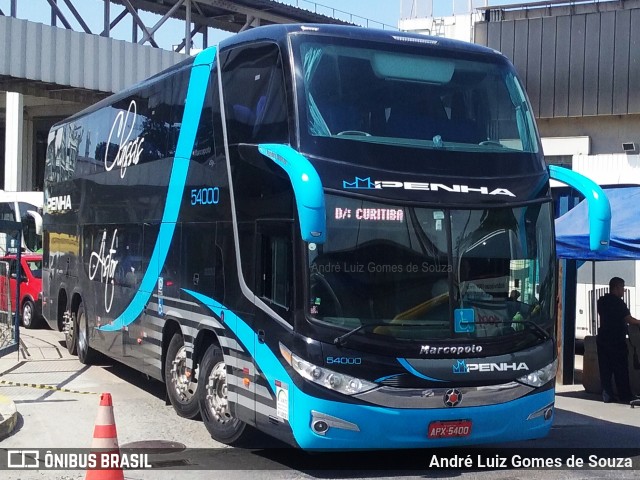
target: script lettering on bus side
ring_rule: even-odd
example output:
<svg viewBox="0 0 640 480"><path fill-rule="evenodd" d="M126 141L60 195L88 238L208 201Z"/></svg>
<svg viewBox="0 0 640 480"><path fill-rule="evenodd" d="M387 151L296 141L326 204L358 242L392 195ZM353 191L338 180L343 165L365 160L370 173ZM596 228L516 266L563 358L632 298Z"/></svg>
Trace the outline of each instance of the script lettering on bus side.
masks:
<svg viewBox="0 0 640 480"><path fill-rule="evenodd" d="M96 276L98 271L98 267L101 267L100 272L100 281L105 283L104 292L104 299L105 311L109 312L111 308L113 300L115 288L115 273L118 261L113 259L116 252L114 245L118 230L114 230L110 248L106 252L107 232L105 229L101 240L99 252L92 252L89 261L89 277L92 281Z"/></svg>
<svg viewBox="0 0 640 480"><path fill-rule="evenodd" d="M127 167L138 164L141 155L144 150L142 146L145 138L137 137L133 140L130 140L135 126L137 114L137 107L136 103L133 99L129 105L126 115L122 110L118 113L112 126L106 146L104 162L106 171L111 171L117 165L121 168L120 177L124 178ZM119 143L118 151L114 160L109 163L109 147L113 139ZM125 131L128 125L130 115L132 115L129 131ZM115 130L115 139L113 137Z"/></svg>

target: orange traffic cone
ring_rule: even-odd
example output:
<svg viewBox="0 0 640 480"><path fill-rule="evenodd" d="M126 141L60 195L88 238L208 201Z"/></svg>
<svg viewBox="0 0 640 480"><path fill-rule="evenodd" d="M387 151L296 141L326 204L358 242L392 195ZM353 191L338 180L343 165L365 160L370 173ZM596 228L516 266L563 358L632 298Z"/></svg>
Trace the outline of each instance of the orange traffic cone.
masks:
<svg viewBox="0 0 640 480"><path fill-rule="evenodd" d="M117 437L117 433L113 411L112 398L110 393L102 393L97 417L96 419L91 450L97 460L97 464L94 469L90 468L87 471L85 480L124 480L123 472L118 461L116 467L109 468L114 465L113 458L119 459L119 447Z"/></svg>

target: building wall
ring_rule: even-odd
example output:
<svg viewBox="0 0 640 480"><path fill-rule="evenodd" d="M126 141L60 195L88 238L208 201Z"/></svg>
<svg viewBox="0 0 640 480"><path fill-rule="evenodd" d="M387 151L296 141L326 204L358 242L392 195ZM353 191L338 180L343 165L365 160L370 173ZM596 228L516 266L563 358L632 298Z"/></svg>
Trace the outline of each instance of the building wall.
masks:
<svg viewBox="0 0 640 480"><path fill-rule="evenodd" d="M617 115L580 117L572 118L542 118L537 120L539 130L542 137L556 137L560 135L568 137L586 136L590 137L590 149L589 153L594 155L616 153L623 153L622 142L635 142L640 148L640 115L635 115Z"/></svg>
<svg viewBox="0 0 640 480"><path fill-rule="evenodd" d="M597 4L592 4L588 13L563 14L567 9L542 9L548 15L533 18L505 19L501 21L479 22L474 25L474 42L502 51L514 64L524 82L537 118L576 117L602 115L640 114L640 63L636 57L640 47L640 2L606 2L607 8L598 9Z"/></svg>

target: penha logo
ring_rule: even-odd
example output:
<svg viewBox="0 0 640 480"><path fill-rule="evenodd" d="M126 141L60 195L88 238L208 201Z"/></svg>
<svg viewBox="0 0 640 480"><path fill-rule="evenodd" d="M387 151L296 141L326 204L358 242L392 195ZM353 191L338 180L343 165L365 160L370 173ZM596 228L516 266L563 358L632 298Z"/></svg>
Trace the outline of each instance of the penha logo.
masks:
<svg viewBox="0 0 640 480"><path fill-rule="evenodd" d="M137 107L136 103L133 99L129 105L126 115L124 111L119 111L113 124L107 141L105 153L104 163L106 171L111 171L116 165L120 167L120 177L124 178L127 168L132 165L137 165L144 150L142 146L144 142L144 138L137 137L133 140L130 140L136 124L137 112ZM112 139L119 143L119 147L115 159L109 160L109 148L112 144Z"/></svg>
<svg viewBox="0 0 640 480"><path fill-rule="evenodd" d="M518 371L523 370L528 371L529 369L526 363L522 362L518 363L508 363L504 362L498 363L471 363L467 364L465 360L458 360L453 366L453 374L459 374L468 373L473 371L482 372L495 372Z"/></svg>
<svg viewBox="0 0 640 480"><path fill-rule="evenodd" d="M47 212L51 213L58 212L62 212L73 209L72 208L70 195L61 195L63 196L49 197L47 200Z"/></svg>
<svg viewBox="0 0 640 480"><path fill-rule="evenodd" d="M466 364L465 360L458 360L456 364L453 365L453 373L456 374L467 373L470 371L469 370Z"/></svg>
<svg viewBox="0 0 640 480"><path fill-rule="evenodd" d="M353 183L343 179L343 189L350 190L367 190L397 188L407 190L430 191L434 192L439 191L443 191L453 193L462 193L466 194L473 193L478 193L484 195L503 195L512 197L516 197L512 192L504 188L495 188L492 190L485 186L475 187L459 184L449 184L416 182L386 181L372 181L370 177L365 178L355 177Z"/></svg>
<svg viewBox="0 0 640 480"><path fill-rule="evenodd" d="M373 189L378 188L375 183L371 181L370 177L366 178L362 178L356 177L355 182L348 182L345 180L343 180L343 189Z"/></svg>

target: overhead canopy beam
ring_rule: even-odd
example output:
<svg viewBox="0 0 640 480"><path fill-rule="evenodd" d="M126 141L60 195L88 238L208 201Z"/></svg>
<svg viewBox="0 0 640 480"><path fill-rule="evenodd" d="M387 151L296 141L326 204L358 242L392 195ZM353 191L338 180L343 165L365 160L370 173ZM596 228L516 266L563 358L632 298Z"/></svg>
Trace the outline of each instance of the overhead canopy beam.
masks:
<svg viewBox="0 0 640 480"><path fill-rule="evenodd" d="M91 30L82 18L81 16L71 1L72 0L63 0L80 25L87 34L92 34Z"/></svg>
<svg viewBox="0 0 640 480"><path fill-rule="evenodd" d="M140 44L143 44L152 37L153 34L157 31L159 27L163 25L175 12L177 10L183 5L185 0L178 0L178 2L170 8L167 12L143 37L140 42Z"/></svg>
<svg viewBox="0 0 640 480"><path fill-rule="evenodd" d="M47 0L51 7L52 11L52 17L56 17L60 19L65 27L66 28L70 30L74 30L73 29L70 24L66 19L63 13L58 6L55 0Z"/></svg>
<svg viewBox="0 0 640 480"><path fill-rule="evenodd" d="M231 1L225 0L199 0L201 3L223 9L229 11L255 17L257 18L266 20L270 22L281 24L288 23L292 23L291 17L288 17L271 13L267 10L247 7Z"/></svg>
<svg viewBox="0 0 640 480"><path fill-rule="evenodd" d="M110 23L108 23L109 19L109 16L105 16L105 29L101 34L101 36L104 36L109 37L110 31L112 29L123 19L127 16L128 12L125 7L125 9ZM108 4L108 2L105 3Z"/></svg>
<svg viewBox="0 0 640 480"><path fill-rule="evenodd" d="M188 54L194 34L202 34L203 47L208 44L208 28L236 33L259 25L295 23L319 23L348 24L348 22L273 0L102 0L104 4L101 36L110 38L114 27L131 14L132 22L131 43L148 44L158 48L154 35L170 18L184 21L184 37L180 44ZM88 34L92 34L89 24L79 11L80 3L87 0L46 0L51 10L50 25L55 27L58 22L69 30L75 30L69 20L75 20L79 26L78 30ZM10 17L17 18L18 6L29 11L34 7L35 0L10 0ZM146 26L139 12L148 12L162 17L151 27ZM123 10L114 19L110 18L113 12L112 4L122 6ZM0 11L0 15L4 16L6 12ZM140 30L142 34L138 40Z"/></svg>
<svg viewBox="0 0 640 480"><path fill-rule="evenodd" d="M129 0L122 0L126 8L129 12L133 18L135 22L149 38L148 40L150 44L157 48L158 46L147 28L144 23L140 18L136 10Z"/></svg>

